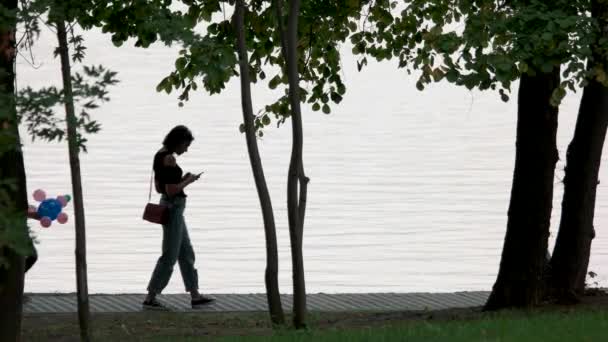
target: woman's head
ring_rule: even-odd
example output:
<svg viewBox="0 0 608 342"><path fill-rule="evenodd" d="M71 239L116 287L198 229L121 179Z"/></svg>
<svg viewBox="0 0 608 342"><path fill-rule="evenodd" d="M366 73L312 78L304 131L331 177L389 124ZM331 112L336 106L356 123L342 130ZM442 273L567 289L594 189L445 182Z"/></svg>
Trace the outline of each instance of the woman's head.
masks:
<svg viewBox="0 0 608 342"><path fill-rule="evenodd" d="M188 148L194 139L192 133L185 125L179 125L175 127L168 133L163 142L163 146L169 151L176 154L180 155L188 150Z"/></svg>

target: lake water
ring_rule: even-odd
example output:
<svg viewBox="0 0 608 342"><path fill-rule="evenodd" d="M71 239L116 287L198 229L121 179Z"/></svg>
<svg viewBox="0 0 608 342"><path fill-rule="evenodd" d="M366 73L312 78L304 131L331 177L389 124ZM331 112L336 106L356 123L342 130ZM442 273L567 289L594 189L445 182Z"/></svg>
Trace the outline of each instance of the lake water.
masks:
<svg viewBox="0 0 608 342"><path fill-rule="evenodd" d="M415 79L391 63L373 64L358 74L349 46L344 46L344 79L349 92L329 116L304 107L304 163L310 180L304 235L304 253L308 292L385 292L490 290L496 276L505 232L514 160L516 113L516 95L510 103L503 103L495 93L472 92L446 84L434 85L421 93L414 88ZM214 293L264 292L265 245L262 219L243 136L237 129L242 120L238 79L234 79L223 94L211 96L199 91L184 108L178 108L175 94L156 93L154 89L159 80L170 72L179 47L155 46L145 50L126 46L117 49L101 33L86 34L87 54L86 64L101 64L118 72L121 83L110 90L111 101L93 113L104 129L89 139L88 154L81 155L86 215L89 289L91 293L144 292L161 247L161 228L140 219L147 197L152 157L167 131L176 124L186 124L193 130L196 140L178 162L186 171L205 172L202 181L189 187L186 217L197 260L202 291ZM39 261L26 276L26 292L75 292L74 228L71 222L46 229L31 221L38 240ZM259 144L275 212L279 243L281 292L291 293L291 274L286 207L286 178L291 144L289 120L285 127L267 129ZM29 194L40 187L52 196L71 192L67 144L24 141ZM51 57L55 42L51 33L45 33L36 49L35 69L21 56L18 63L18 87L60 84L59 62ZM590 269L599 274L600 285L608 281L608 189L603 182L599 185L595 222L597 237L594 241ZM558 142L562 160L574 128L580 93L568 96L561 108ZM551 246L553 242L560 216L564 160L559 161L556 174ZM277 96L263 85L255 86L253 100L256 111ZM166 292L182 292L183 287L177 267ZM599 178L606 179L606 153ZM71 204L67 211L73 221Z"/></svg>

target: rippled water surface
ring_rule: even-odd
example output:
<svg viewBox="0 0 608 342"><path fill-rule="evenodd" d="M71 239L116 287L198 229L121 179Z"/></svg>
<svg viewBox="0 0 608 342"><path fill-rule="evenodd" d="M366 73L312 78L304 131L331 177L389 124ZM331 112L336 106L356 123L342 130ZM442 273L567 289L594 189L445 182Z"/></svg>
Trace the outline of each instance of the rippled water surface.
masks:
<svg viewBox="0 0 608 342"><path fill-rule="evenodd" d="M447 85L434 85L421 93L414 88L414 79L391 64L373 64L360 74L346 45L343 77L348 88L344 101L327 116L304 107L304 157L306 173L310 178L304 237L305 266L308 292L434 291L489 290L496 278L505 229L514 161L516 110L516 96L506 105L493 93L471 92ZM110 90L111 101L93 113L103 126L101 133L90 137L88 154L81 155L86 212L89 289L91 293L143 292L160 251L161 228L143 221L140 216L147 199L151 161L165 133L175 124L187 124L197 137L189 152L177 160L186 171L206 171L202 181L190 187L186 219L196 254L201 286L205 292L264 292L265 253L263 224L244 140L237 127L242 120L238 79L233 80L222 95L211 96L199 91L184 108L178 108L175 94L155 93L156 83L170 72L179 47L156 46L145 50L126 46L117 49L101 34L87 34L87 64L103 64L118 72L121 83ZM74 228L71 222L44 230L32 221L39 243L40 259L26 277L26 292L75 292ZM259 144L275 211L279 242L281 291L291 292L290 260L286 208L286 177L291 145L289 120L284 128L269 128ZM34 142L27 140L25 150L29 194L41 187L51 195L72 193L66 144ZM18 64L18 87L59 84L59 64L52 58L52 35L46 34L36 50L35 70L22 57ZM608 187L603 183L599 184L595 222L597 233L590 267L605 285L608 278L608 207ZM580 95L569 95L561 107L558 143L562 160L572 135ZM551 245L555 236L560 214L564 160L559 161L556 175ZM259 84L254 89L254 105L258 110L278 96ZM177 267L166 292L184 291ZM599 178L606 179L605 157ZM67 213L73 218L71 205Z"/></svg>

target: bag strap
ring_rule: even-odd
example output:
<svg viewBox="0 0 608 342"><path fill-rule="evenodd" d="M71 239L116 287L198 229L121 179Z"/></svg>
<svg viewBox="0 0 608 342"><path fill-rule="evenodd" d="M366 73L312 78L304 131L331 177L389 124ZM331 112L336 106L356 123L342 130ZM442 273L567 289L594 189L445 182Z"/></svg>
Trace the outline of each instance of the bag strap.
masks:
<svg viewBox="0 0 608 342"><path fill-rule="evenodd" d="M154 170L152 168L150 180L150 185L148 201L149 203L151 200L152 184L153 178L153 174Z"/></svg>

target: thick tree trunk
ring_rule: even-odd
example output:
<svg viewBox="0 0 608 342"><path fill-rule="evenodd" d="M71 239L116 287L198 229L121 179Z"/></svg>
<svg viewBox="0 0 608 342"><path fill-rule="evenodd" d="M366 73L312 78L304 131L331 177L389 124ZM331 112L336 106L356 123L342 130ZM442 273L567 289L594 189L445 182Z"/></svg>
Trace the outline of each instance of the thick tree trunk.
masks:
<svg viewBox="0 0 608 342"><path fill-rule="evenodd" d="M70 63L65 23L62 19L57 22L57 34L59 46L65 102L69 156L74 203L76 242L76 248L75 252L76 262L77 293L78 303L78 312L80 328L81 341L90 341L91 338L89 321L89 309L87 279L86 250L85 219L79 155L79 147L77 139L76 123L72 90Z"/></svg>
<svg viewBox="0 0 608 342"><path fill-rule="evenodd" d="M591 243L595 235L593 222L599 171L600 167L603 146L608 125L608 88L603 85L595 79L591 79L583 91L573 139L568 147L564 183L564 191L560 226L551 263L551 287L560 301L577 302L577 296L584 292L586 277L590 255ZM601 21L605 31L608 17L608 7L605 3L595 0L592 6L592 15ZM588 69L601 68L605 71L607 66L600 55L596 54L588 64Z"/></svg>
<svg viewBox="0 0 608 342"><path fill-rule="evenodd" d="M306 327L306 296L304 267L302 247L303 243L303 227L306 204L307 185L309 180L304 173L302 152L303 148L303 133L299 91L298 50L298 22L300 7L300 0L289 1L290 9L288 21L287 35L283 45L286 51L285 57L289 84L289 96L292 118L292 153L288 171L287 192L288 216L292 257L294 300L293 310L294 314L294 326L298 329Z"/></svg>
<svg viewBox="0 0 608 342"><path fill-rule="evenodd" d="M248 153L263 215L266 244L266 260L265 283L270 316L273 325L284 325L285 321L280 295L278 281L278 254L275 222L271 200L265 178L256 138L253 109L251 95L249 68L245 38L244 19L245 4L243 0L236 0L235 25L237 33L237 46L239 57L242 107Z"/></svg>
<svg viewBox="0 0 608 342"><path fill-rule="evenodd" d="M512 307L525 307L538 304L541 298L543 286L541 279L548 241L552 203L555 165L558 159L556 140L558 109L550 105L551 92L559 85L559 68L548 74L526 75L521 76L518 99L518 115L515 165L506 234L498 276L492 292L484 309L491 310Z"/></svg>
<svg viewBox="0 0 608 342"><path fill-rule="evenodd" d="M0 23L0 137L6 144L0 147L0 181L13 181L16 187L2 186L7 196L6 200L11 201L2 208L4 215L16 215L17 219L13 226L0 226L2 230L18 230L22 235L23 239L27 239L28 232L26 218L27 206L26 179L14 99L14 84L15 42L16 18L7 22ZM21 340L22 300L24 281L24 258L9 246L0 246L0 258L6 263L0 266L0 341L12 342ZM17 9L17 0L1 1L0 5L3 9L12 10Z"/></svg>
<svg viewBox="0 0 608 342"><path fill-rule="evenodd" d="M24 282L24 258L13 250L6 247L0 248L0 258L4 258L4 261L8 263L8 267L0 267L0 341L20 341L23 302L22 302ZM6 158L0 158L1 163L8 159Z"/></svg>

